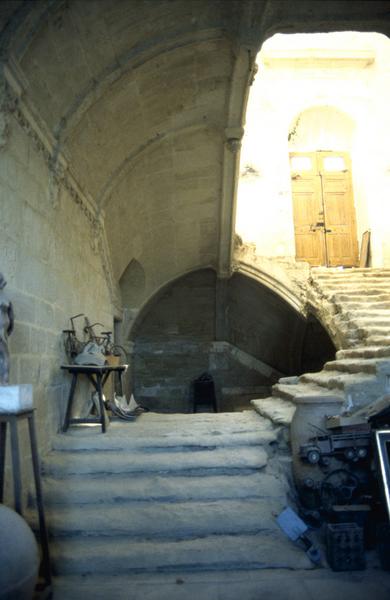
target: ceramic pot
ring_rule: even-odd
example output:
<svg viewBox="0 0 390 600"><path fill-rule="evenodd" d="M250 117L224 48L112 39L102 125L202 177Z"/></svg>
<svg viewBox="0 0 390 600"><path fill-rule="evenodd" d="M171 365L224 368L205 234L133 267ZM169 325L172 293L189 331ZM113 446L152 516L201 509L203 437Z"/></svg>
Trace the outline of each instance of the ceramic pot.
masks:
<svg viewBox="0 0 390 600"><path fill-rule="evenodd" d="M37 543L34 535L24 519L15 512L4 505L0 505L0 600L31 600L33 595L38 576L39 562L39 555Z"/></svg>

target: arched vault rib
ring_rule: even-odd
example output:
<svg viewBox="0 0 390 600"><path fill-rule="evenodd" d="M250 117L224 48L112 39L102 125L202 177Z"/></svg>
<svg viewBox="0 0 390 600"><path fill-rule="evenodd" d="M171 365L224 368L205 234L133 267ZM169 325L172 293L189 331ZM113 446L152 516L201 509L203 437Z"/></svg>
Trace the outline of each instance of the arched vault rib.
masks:
<svg viewBox="0 0 390 600"><path fill-rule="evenodd" d="M111 175L103 188L96 201L99 210L104 210L111 200L113 192L115 188L126 174L136 160L141 157L148 150L153 146L157 146L165 141L178 135L193 132L204 131L208 132L212 131L217 134L223 139L223 131L216 126L210 127L210 124L204 125L193 124L165 131L158 135L150 138L128 155Z"/></svg>
<svg viewBox="0 0 390 600"><path fill-rule="evenodd" d="M211 29L194 33L193 31L172 35L163 41L161 37L153 38L146 43L138 45L122 55L102 71L99 78L92 80L88 86L82 90L54 128L54 134L60 146L64 143L71 133L91 107L104 96L114 82L130 71L134 71L154 59L175 51L180 48L186 47L200 43L227 39L219 29Z"/></svg>
<svg viewBox="0 0 390 600"><path fill-rule="evenodd" d="M292 283L287 281L282 281L266 271L246 263L240 262L235 265L234 271L242 274L260 283L269 289L278 296L282 298L286 302L297 312L302 316L306 318L306 300L297 292L292 289Z"/></svg>

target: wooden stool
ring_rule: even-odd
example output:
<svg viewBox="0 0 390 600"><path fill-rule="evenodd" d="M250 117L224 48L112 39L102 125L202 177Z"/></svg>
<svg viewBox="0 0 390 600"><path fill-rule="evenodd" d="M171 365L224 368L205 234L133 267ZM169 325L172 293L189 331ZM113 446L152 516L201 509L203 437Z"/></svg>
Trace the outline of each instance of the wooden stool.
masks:
<svg viewBox="0 0 390 600"><path fill-rule="evenodd" d="M42 551L42 557L40 573L44 580L45 584L45 589L51 593L51 577L50 560L47 530L44 513L37 444L34 419L34 409L12 413L0 413L0 503L3 503L4 490L7 423L10 427L11 455L12 461L13 479L14 501L15 511L22 516L22 488L19 445L18 434L18 421L27 419L29 432L36 497L37 508L39 521L40 542Z"/></svg>

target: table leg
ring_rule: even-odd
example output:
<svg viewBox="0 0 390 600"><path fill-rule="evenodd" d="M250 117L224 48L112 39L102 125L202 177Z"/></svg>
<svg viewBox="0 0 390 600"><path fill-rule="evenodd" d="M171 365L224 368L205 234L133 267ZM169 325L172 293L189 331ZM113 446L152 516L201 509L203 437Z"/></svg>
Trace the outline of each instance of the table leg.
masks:
<svg viewBox="0 0 390 600"><path fill-rule="evenodd" d="M106 433L106 425L107 417L105 407L104 408L103 395L102 376L100 373L96 374L96 384L98 395L99 401L99 405L101 421L102 429L102 433Z"/></svg>
<svg viewBox="0 0 390 600"><path fill-rule="evenodd" d="M119 387L120 396L123 396L123 386L122 375L122 371L118 371Z"/></svg>
<svg viewBox="0 0 390 600"><path fill-rule="evenodd" d="M32 414L28 418L28 422L33 468L37 505L38 515L39 519L40 539L42 550L42 573L47 584L51 585L50 560L48 538L44 512L40 474L40 470L38 456L38 452L34 420L34 415Z"/></svg>
<svg viewBox="0 0 390 600"><path fill-rule="evenodd" d="M14 498L15 510L17 513L22 514L21 479L19 448L18 436L17 421L15 417L12 417L10 421L11 439L11 451L13 471Z"/></svg>
<svg viewBox="0 0 390 600"><path fill-rule="evenodd" d="M64 423L63 428L63 432L66 432L69 426L72 412L72 408L75 391L77 382L77 377L78 377L77 373L73 373L72 378L71 386L69 394Z"/></svg>
<svg viewBox="0 0 390 600"><path fill-rule="evenodd" d="M3 503L4 491L5 469L6 442L7 422L1 422L0 425L0 503Z"/></svg>

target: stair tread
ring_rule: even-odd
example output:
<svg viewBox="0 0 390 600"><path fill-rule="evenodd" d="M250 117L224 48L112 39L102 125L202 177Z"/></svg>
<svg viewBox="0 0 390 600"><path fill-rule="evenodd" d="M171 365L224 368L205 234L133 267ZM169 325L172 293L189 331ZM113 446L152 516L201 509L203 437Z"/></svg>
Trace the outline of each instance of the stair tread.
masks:
<svg viewBox="0 0 390 600"><path fill-rule="evenodd" d="M311 396L337 396L338 394L331 391L325 389L319 385L316 385L315 382L306 382L302 381L298 385L293 385L275 384L272 389L276 396L279 392L287 396L293 400L294 397ZM343 397L340 393L340 397Z"/></svg>
<svg viewBox="0 0 390 600"><path fill-rule="evenodd" d="M160 572L174 568L179 571L189 567L201 569L234 568L295 568L310 569L314 567L304 552L293 544L286 542L285 536L275 528L270 535L265 534L243 535L218 535L175 541L158 540L148 541L137 541L118 538L101 538L95 539L81 538L75 539L71 538L57 539L52 543L52 558L56 571L62 573L88 573L91 561L96 569L106 570L111 573L129 573L136 571L150 571L157 568Z"/></svg>
<svg viewBox="0 0 390 600"><path fill-rule="evenodd" d="M379 358L388 356L388 359L390 359L390 345L389 347L378 345L359 346L358 347L340 350L336 353L337 360L343 360L347 358L361 358L368 359L377 357Z"/></svg>
<svg viewBox="0 0 390 600"><path fill-rule="evenodd" d="M271 398L259 399L255 399L251 400L251 404L259 413L261 415L271 420L275 425L289 425L291 422L297 406L289 400L275 397L269 397Z"/></svg>
<svg viewBox="0 0 390 600"><path fill-rule="evenodd" d="M320 385L325 385L332 382L336 381L340 383L347 384L362 384L375 381L375 377L371 375L362 373L346 373L338 371L323 371L325 372L313 373L309 373L301 376L303 381L311 382L315 382Z"/></svg>
<svg viewBox="0 0 390 600"><path fill-rule="evenodd" d="M246 475L235 474L227 475L214 475L211 482L207 477L191 476L173 476L159 474L145 475L130 478L122 475L111 475L104 478L104 485L100 477L69 478L62 480L51 478L44 478L44 496L48 505L73 503L77 504L128 503L145 499L162 501L175 500L179 501L233 499L251 497L263 498L270 497L282 497L286 492L286 486L285 481L271 474L260 472L254 472Z"/></svg>
<svg viewBox="0 0 390 600"><path fill-rule="evenodd" d="M79 431L72 431L72 435L60 434L53 439L52 450L64 451L87 450L103 451L116 450L140 450L144 449L155 450L189 446L195 447L256 445L267 442L272 439L273 434L269 423L265 420L260 420L257 428L251 425L233 428L229 431L225 431L223 427L215 426L210 426L207 430L190 432L185 430L178 431L171 428L167 429L165 433L161 431L151 432L139 427L135 423L125 424L125 429L114 428L117 423L112 423L104 436L81 427Z"/></svg>
<svg viewBox="0 0 390 600"><path fill-rule="evenodd" d="M334 370L339 370L342 372L348 372L355 374L371 372L369 373L376 373L378 368L382 365L385 365L390 362L390 357L387 359L382 357L372 358L363 358L352 357L350 358L339 358L333 361L328 361L324 366L324 370L327 372Z"/></svg>
<svg viewBox="0 0 390 600"><path fill-rule="evenodd" d="M274 514L283 510L285 499L267 498L229 500L186 502L165 502L146 501L135 502L130 505L110 505L105 507L89 505L77 505L49 507L46 513L49 533L54 536L118 536L131 536L142 539L155 539L159 538L180 539L215 534L257 533L261 531L275 531L276 527ZM27 517L29 521L36 525L36 516L33 510Z"/></svg>
<svg viewBox="0 0 390 600"><path fill-rule="evenodd" d="M225 447L221 448L171 452L164 451L147 453L134 451L130 453L123 451L110 451L106 452L84 451L51 452L43 462L43 473L47 475L67 476L74 474L83 476L93 473L135 473L155 471L176 472L183 470L206 469L259 469L267 465L267 455L262 446L245 447ZM275 439L275 434L271 435L270 440Z"/></svg>

